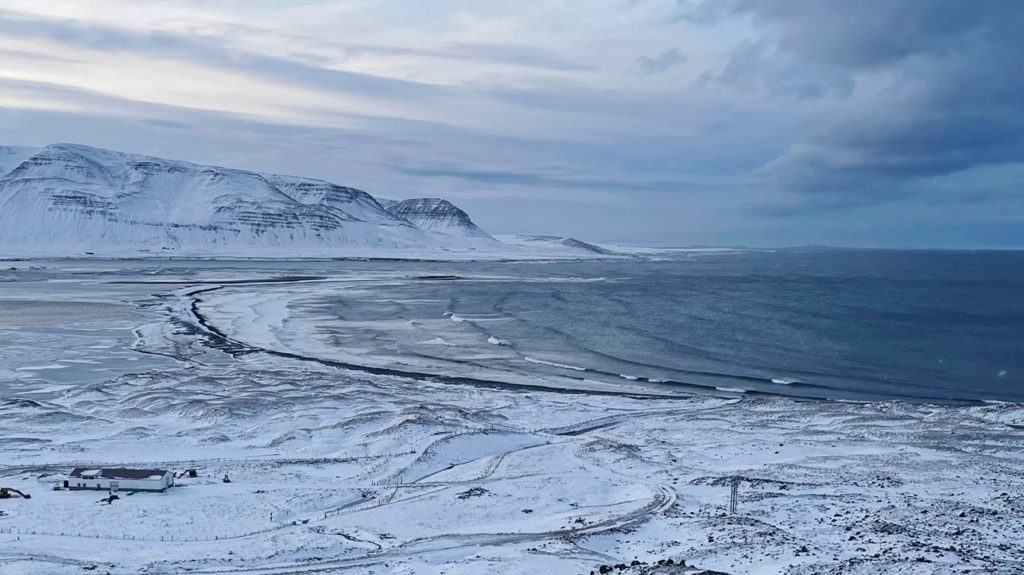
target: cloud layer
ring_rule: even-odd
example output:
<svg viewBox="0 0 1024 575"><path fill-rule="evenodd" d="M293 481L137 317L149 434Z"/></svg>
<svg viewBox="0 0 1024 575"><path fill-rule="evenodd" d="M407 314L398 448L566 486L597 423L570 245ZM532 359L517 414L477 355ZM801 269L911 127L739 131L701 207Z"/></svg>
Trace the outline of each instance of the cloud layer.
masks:
<svg viewBox="0 0 1024 575"><path fill-rule="evenodd" d="M779 245L808 243L901 246L1024 246L1024 76L1017 61L1024 50L1024 4L1000 0L919 2L787 0L597 0L588 3L445 0L428 3L373 0L249 1L8 0L0 13L0 144L25 145L69 141L252 169L324 177L387 197L446 196L466 206L485 227L497 232L567 233L600 240Z"/></svg>

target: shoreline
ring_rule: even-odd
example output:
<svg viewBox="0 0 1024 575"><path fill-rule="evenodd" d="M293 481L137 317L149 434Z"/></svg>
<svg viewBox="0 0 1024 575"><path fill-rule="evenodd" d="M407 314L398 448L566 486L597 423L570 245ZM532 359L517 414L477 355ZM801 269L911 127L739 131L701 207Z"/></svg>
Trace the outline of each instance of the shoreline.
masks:
<svg viewBox="0 0 1024 575"><path fill-rule="evenodd" d="M624 385L667 388L664 393L654 389L648 392L641 388L621 391L594 386L593 381L582 377L559 376L559 381L591 382L589 387L569 387L455 376L448 376L435 372L388 368L320 357L299 353L272 349L239 340L228 335L215 326L198 308L204 300L197 295L236 285L274 284L313 281L331 281L329 277L292 279L284 278L241 280L226 282L182 282L191 285L207 284L213 287L183 292L184 296L190 298L189 311L193 321L228 348L237 349L237 353L263 353L376 375L395 376L418 380L501 389L543 390L575 394L588 393L633 397L684 398L700 395L729 398L736 397L782 397L797 401L848 403L875 403L904 402L917 405L927 405L948 407L984 405L993 400L975 399L953 399L939 400L932 398L907 396L869 399L854 399L835 397L823 397L748 389L728 388L682 381L660 379L655 381L642 377L629 377L629 383ZM698 375L734 380L748 380L759 383L769 381L764 378L704 372ZM790 389L804 385L813 385L794 381L782 385ZM590 367L581 371L593 371Z"/></svg>
<svg viewBox="0 0 1024 575"><path fill-rule="evenodd" d="M621 391L586 388L568 388L552 386L521 384L465 377L453 376L369 366L259 347L232 338L223 333L215 326L198 310L198 305L204 300L194 295L222 289L219 286L190 292L185 295L191 299L189 306L190 312L196 323L206 331L208 336L214 337L224 344L224 348L217 346L213 347L230 354L263 353L273 356L312 363L324 366L364 373L371 375L397 377L416 381L457 385L465 385L483 388L506 390L540 391L553 393L606 395L636 398L656 397L660 399L690 399L693 395L675 394L646 394L633 391Z"/></svg>

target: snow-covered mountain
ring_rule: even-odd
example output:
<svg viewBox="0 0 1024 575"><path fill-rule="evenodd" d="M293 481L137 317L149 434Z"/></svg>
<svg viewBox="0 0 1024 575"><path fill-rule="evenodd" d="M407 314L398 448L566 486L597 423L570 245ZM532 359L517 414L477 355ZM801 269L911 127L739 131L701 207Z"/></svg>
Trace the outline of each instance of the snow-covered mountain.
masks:
<svg viewBox="0 0 1024 575"><path fill-rule="evenodd" d="M0 146L0 177L4 176L33 154L39 151L39 148L4 146Z"/></svg>
<svg viewBox="0 0 1024 575"><path fill-rule="evenodd" d="M40 150L0 147L0 255L34 254L71 255L86 253L121 255L142 251L202 255L316 256L353 254L362 250L412 250L475 249L481 239L498 244L470 221L466 214L447 202L431 200L437 205L418 220L425 226L388 210L366 192L321 181L208 166L68 144L54 144Z"/></svg>
<svg viewBox="0 0 1024 575"><path fill-rule="evenodd" d="M448 201L440 198L423 198L398 201L383 200L383 205L391 214L409 221L421 229L432 232L451 236L473 238L493 239L490 235L476 225L470 218L468 214Z"/></svg>
<svg viewBox="0 0 1024 575"><path fill-rule="evenodd" d="M265 178L274 186L303 205L325 209L343 219L348 220L372 221L383 216L382 211L388 213L380 202L364 191L338 185L323 181L282 175L266 175Z"/></svg>
<svg viewBox="0 0 1024 575"><path fill-rule="evenodd" d="M554 254L587 254L603 256L627 256L629 252L622 252L569 237L542 235L521 235L499 236L501 241L507 245L512 245L525 248L531 251Z"/></svg>

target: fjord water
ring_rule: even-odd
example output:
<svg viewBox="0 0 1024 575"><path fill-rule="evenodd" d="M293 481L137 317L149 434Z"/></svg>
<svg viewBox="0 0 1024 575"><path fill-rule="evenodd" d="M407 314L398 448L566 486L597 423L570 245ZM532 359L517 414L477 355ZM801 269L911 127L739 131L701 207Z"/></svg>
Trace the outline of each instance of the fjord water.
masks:
<svg viewBox="0 0 1024 575"><path fill-rule="evenodd" d="M189 282L231 282L203 297L219 296L227 305L221 316L240 315L243 320L216 326L239 341L270 348L276 339L287 351L313 358L334 359L337 352L347 363L392 367L400 371L489 378L507 382L565 381L685 392L768 393L801 397L866 400L895 399L935 402L1024 401L1024 252L900 251L804 249L768 251L680 252L655 259L525 262L74 260L38 262L39 272L11 274L12 281L0 281L0 395L89 383L112 375L160 367L153 363L172 359L130 351L134 326L161 320L154 302ZM324 282L238 284L236 280L320 276ZM273 303L246 311L249 300ZM251 338L253 328L265 330L261 337ZM55 317L70 325L53 326Z"/></svg>
<svg viewBox="0 0 1024 575"><path fill-rule="evenodd" d="M372 326L347 338L380 342L380 349L404 353L402 341L375 329L375 322L399 317L412 322L446 315L480 331L480 342L499 343L529 360L516 364L538 376L546 372L590 379L648 382L658 385L842 399L900 399L943 402L991 400L1024 401L1024 252L887 251L814 249L681 255L659 261L590 261L530 263L411 264L403 269L411 274L453 274L465 279L424 278L374 287L371 299L341 293L314 302L320 330L331 333L331 316ZM367 271L394 268L394 263L359 263Z"/></svg>

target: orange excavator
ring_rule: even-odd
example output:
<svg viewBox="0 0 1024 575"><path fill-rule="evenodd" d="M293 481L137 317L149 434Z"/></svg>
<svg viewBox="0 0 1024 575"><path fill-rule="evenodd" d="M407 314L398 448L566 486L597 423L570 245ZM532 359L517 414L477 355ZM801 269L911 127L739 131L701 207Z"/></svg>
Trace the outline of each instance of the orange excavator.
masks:
<svg viewBox="0 0 1024 575"><path fill-rule="evenodd" d="M30 495L19 490L14 488L8 487L0 487L0 499L4 499L11 498L13 493L25 499L29 499L32 497Z"/></svg>

